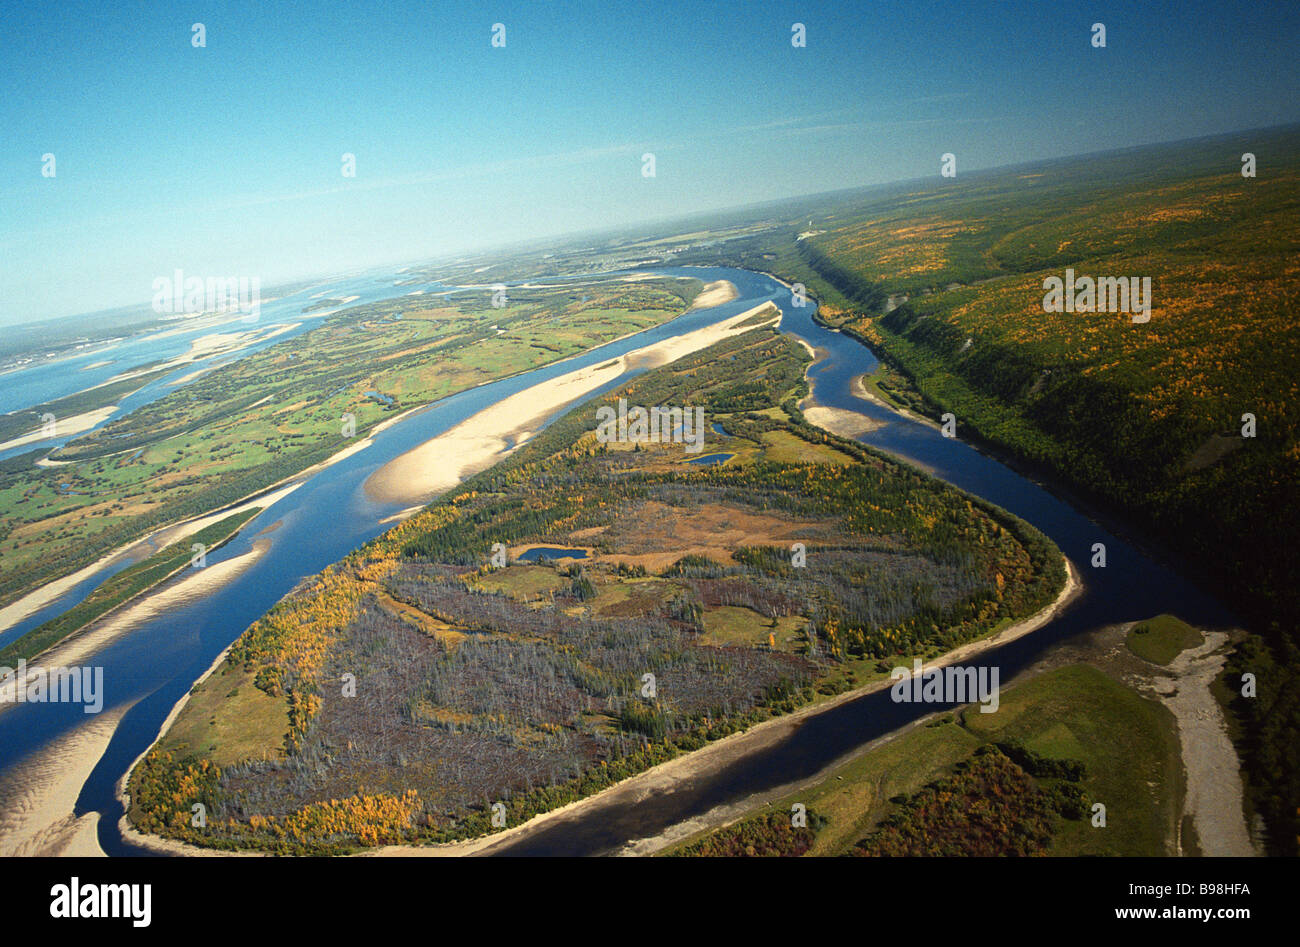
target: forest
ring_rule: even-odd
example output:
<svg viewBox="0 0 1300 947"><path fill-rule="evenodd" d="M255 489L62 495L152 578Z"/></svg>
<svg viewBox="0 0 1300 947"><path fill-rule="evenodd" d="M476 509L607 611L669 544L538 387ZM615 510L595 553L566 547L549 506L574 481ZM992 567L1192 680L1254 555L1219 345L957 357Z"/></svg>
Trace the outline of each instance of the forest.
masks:
<svg viewBox="0 0 1300 947"><path fill-rule="evenodd" d="M1300 662L1300 552L1293 535L1300 520L1300 334L1294 326L1300 295L1300 129L1287 127L973 173L940 183L917 182L821 199L787 221L699 253L697 258L765 269L804 284L820 304L818 319L865 342L908 387L901 401L934 417L952 411L967 436L1125 524L1135 541L1203 582L1239 613L1248 630L1263 637L1232 666L1243 669L1248 657L1267 684L1268 701L1233 701L1251 809L1264 815L1275 852L1295 854L1300 836ZM1126 314L1043 312L1043 280L1067 269L1098 274L1137 274L1152 279L1154 303L1149 324L1133 324ZM1253 179L1241 175L1243 152L1269 154L1269 169ZM810 214L819 234L797 239ZM1224 690L1240 691L1240 670Z"/></svg>

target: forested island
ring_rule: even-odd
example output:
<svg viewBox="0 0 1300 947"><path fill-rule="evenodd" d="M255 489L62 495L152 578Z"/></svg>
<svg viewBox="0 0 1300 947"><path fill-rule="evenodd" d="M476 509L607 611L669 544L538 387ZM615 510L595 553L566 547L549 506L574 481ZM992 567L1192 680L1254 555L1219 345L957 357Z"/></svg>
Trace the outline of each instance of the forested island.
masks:
<svg viewBox="0 0 1300 947"><path fill-rule="evenodd" d="M893 666L985 637L1052 602L1066 581L1063 560L1051 542L1026 523L916 470L807 424L795 404L806 393L804 348L769 328L759 327L650 373L563 416L512 455L305 584L244 633L129 777L129 819L140 831L207 847L297 853L344 853L383 844L449 842L510 827L757 722L886 678ZM695 466L681 444L601 444L595 439L597 409L622 397L644 405L704 406L725 462ZM201 826L192 818L195 804L207 814Z"/></svg>

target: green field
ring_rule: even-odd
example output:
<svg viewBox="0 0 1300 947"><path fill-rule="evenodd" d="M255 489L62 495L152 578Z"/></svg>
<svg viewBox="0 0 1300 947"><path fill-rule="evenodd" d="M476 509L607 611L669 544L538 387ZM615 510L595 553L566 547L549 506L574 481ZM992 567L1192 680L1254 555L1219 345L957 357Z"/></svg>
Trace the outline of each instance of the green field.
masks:
<svg viewBox="0 0 1300 947"><path fill-rule="evenodd" d="M1093 667L1072 664L1002 690L999 712L986 715L971 707L906 732L833 771L824 781L771 803L761 814L681 842L669 852L681 855L746 854L746 844L761 838L773 852L826 856L852 853L862 841L870 843L888 820L906 812L906 805L932 787L951 792L954 773L970 763L978 749L997 743L1013 743L1044 759L1083 763L1084 775L1077 782L1053 776L1034 777L1028 785L1047 793L1067 782L1078 787L1086 801L1086 816L1073 818L1056 814L1047 820L1049 840L1040 853L1057 856L1164 856L1176 853L1177 826L1183 791L1179 745L1173 715ZM952 854L991 854L1007 842L1004 834L984 842L953 830L933 834L932 843ZM818 817L816 827L792 829L789 814L797 802ZM1096 802L1106 805L1106 827L1093 827L1090 812ZM962 796L965 807L985 800ZM930 799L939 816L961 815L945 812ZM1016 816L1014 808L999 817Z"/></svg>
<svg viewBox="0 0 1300 947"><path fill-rule="evenodd" d="M1126 644L1133 653L1146 660L1156 664L1167 665L1184 650L1200 645L1204 639L1202 633L1174 616L1165 614L1135 625L1126 635Z"/></svg>

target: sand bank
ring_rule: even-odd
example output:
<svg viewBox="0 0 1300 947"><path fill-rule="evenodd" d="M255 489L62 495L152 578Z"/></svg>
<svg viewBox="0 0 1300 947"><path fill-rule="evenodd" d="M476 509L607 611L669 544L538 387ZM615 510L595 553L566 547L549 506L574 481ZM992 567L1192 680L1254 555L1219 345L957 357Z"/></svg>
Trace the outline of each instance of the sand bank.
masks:
<svg viewBox="0 0 1300 947"><path fill-rule="evenodd" d="M168 545L193 534L211 524L253 507L268 508L297 488L301 483L295 482L265 496L244 502L238 506L160 528L109 553L90 565L74 573L46 583L37 589L0 610L0 630L8 628L49 604L75 586L122 556L145 557Z"/></svg>
<svg viewBox="0 0 1300 947"><path fill-rule="evenodd" d="M103 855L97 839L98 813L73 816L74 807L88 776L103 755L123 715L131 708L133 701L87 717L87 722L0 776L0 855ZM92 630L52 649L39 663L43 667L74 666L124 632L167 609L202 597L246 570L269 548L269 540L261 540L245 555L197 570L183 579L145 597L96 625ZM5 700L12 698L12 684L0 697ZM225 649L211 667L217 667L229 651ZM185 703L180 702L163 731ZM0 712L13 704L0 702Z"/></svg>
<svg viewBox="0 0 1300 947"><path fill-rule="evenodd" d="M908 419L935 429L941 429L940 425L932 419L915 413L907 409L892 403L879 396L866 385L864 381L866 373L857 376L853 379L851 392L854 396L886 408Z"/></svg>
<svg viewBox="0 0 1300 947"><path fill-rule="evenodd" d="M84 665L88 658L126 632L172 608L190 603L209 594L251 567L269 547L270 540L264 539L254 544L253 549L243 555L190 571L158 588L126 603L92 623L86 630L79 632L28 662L30 671L34 673L38 668L76 667ZM0 715L14 707L14 682L0 686Z"/></svg>
<svg viewBox="0 0 1300 947"><path fill-rule="evenodd" d="M712 307L737 299L739 294L734 284L726 280L720 280L705 284L700 294L696 297L688 311Z"/></svg>
<svg viewBox="0 0 1300 947"><path fill-rule="evenodd" d="M1191 816L1202 854L1207 857L1248 857L1257 855L1245 822L1240 761L1228 733L1222 709L1210 689L1226 663L1227 633L1206 631L1204 642L1198 647L1183 651L1168 665L1172 676L1155 679L1155 688L1161 701L1176 717L1187 781L1183 814Z"/></svg>
<svg viewBox="0 0 1300 947"><path fill-rule="evenodd" d="M884 426L884 422L880 422L853 411L814 404L802 408L803 416L812 424L838 436L853 439Z"/></svg>
<svg viewBox="0 0 1300 947"><path fill-rule="evenodd" d="M210 333L191 341L189 351L157 365L146 366L120 373L103 383L86 390L138 377L161 370L171 370L210 357L237 352L251 345L291 331L301 326L301 321L282 325L273 325L244 331Z"/></svg>
<svg viewBox="0 0 1300 947"><path fill-rule="evenodd" d="M90 430L110 417L117 409L117 405L110 405L66 418L56 419L53 437L67 437L83 433ZM44 433L42 427L37 427L35 430L0 444L0 451L44 441L50 437Z"/></svg>
<svg viewBox="0 0 1300 947"><path fill-rule="evenodd" d="M91 813L78 818L72 814L83 785L106 749L126 707L118 707L88 719L88 724L65 735L0 776L0 856L103 855L97 839L98 815Z"/></svg>
<svg viewBox="0 0 1300 947"><path fill-rule="evenodd" d="M379 502L412 505L424 502L460 483L465 478L495 463L528 440L550 416L634 368L654 368L710 346L722 339L753 327L740 328L740 324L766 308L771 308L775 319L776 309L768 302L721 322L640 348L597 366L577 369L503 399L383 466L365 481L366 495Z"/></svg>

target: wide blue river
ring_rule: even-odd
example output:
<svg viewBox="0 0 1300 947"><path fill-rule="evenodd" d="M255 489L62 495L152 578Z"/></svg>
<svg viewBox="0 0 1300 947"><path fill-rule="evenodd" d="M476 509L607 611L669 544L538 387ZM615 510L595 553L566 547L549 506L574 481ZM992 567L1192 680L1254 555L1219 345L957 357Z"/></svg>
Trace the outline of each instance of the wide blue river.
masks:
<svg viewBox="0 0 1300 947"><path fill-rule="evenodd" d="M248 524L234 541L209 556L209 564L244 554L268 525L270 547L251 568L214 591L140 623L101 649L87 662L104 668L105 709L127 708L107 749L81 791L76 813L100 813L99 844L111 855L141 854L121 838L116 785L128 768L155 738L168 713L219 655L249 625L304 577L315 573L388 528L379 522L399 510L368 498L361 485L378 467L506 396L563 373L723 319L770 299L783 310L781 328L821 350L809 376L815 398L822 404L856 411L887 423L859 439L863 442L918 464L947 481L1016 513L1049 535L1083 572L1085 591L1072 606L1039 631L984 654L980 662L1000 666L1004 683L1062 639L1105 625L1171 611L1211 628L1235 624L1232 614L1198 588L1147 557L1041 487L967 445L852 394L852 378L875 367L877 359L859 342L814 322L815 305L793 306L790 290L769 276L733 268L660 269L663 273L731 280L740 298L719 307L697 311L579 356L445 398L373 437L374 444L306 479L299 488ZM606 804L560 819L500 850L513 854L594 854L608 852L723 804L809 776L846 754L936 708L895 703L879 691L807 719L792 738L631 805ZM93 719L76 704L20 704L0 712L0 770L10 770ZM364 280L331 287L331 295L363 295L357 303L396 294L391 281ZM107 575L107 571L2 636L2 641L70 606ZM1103 570L1088 568L1093 543L1106 543L1108 564ZM269 317L289 321L289 308L301 309L301 297ZM725 437L706 447L725 450ZM601 391L625 383L625 375Z"/></svg>

